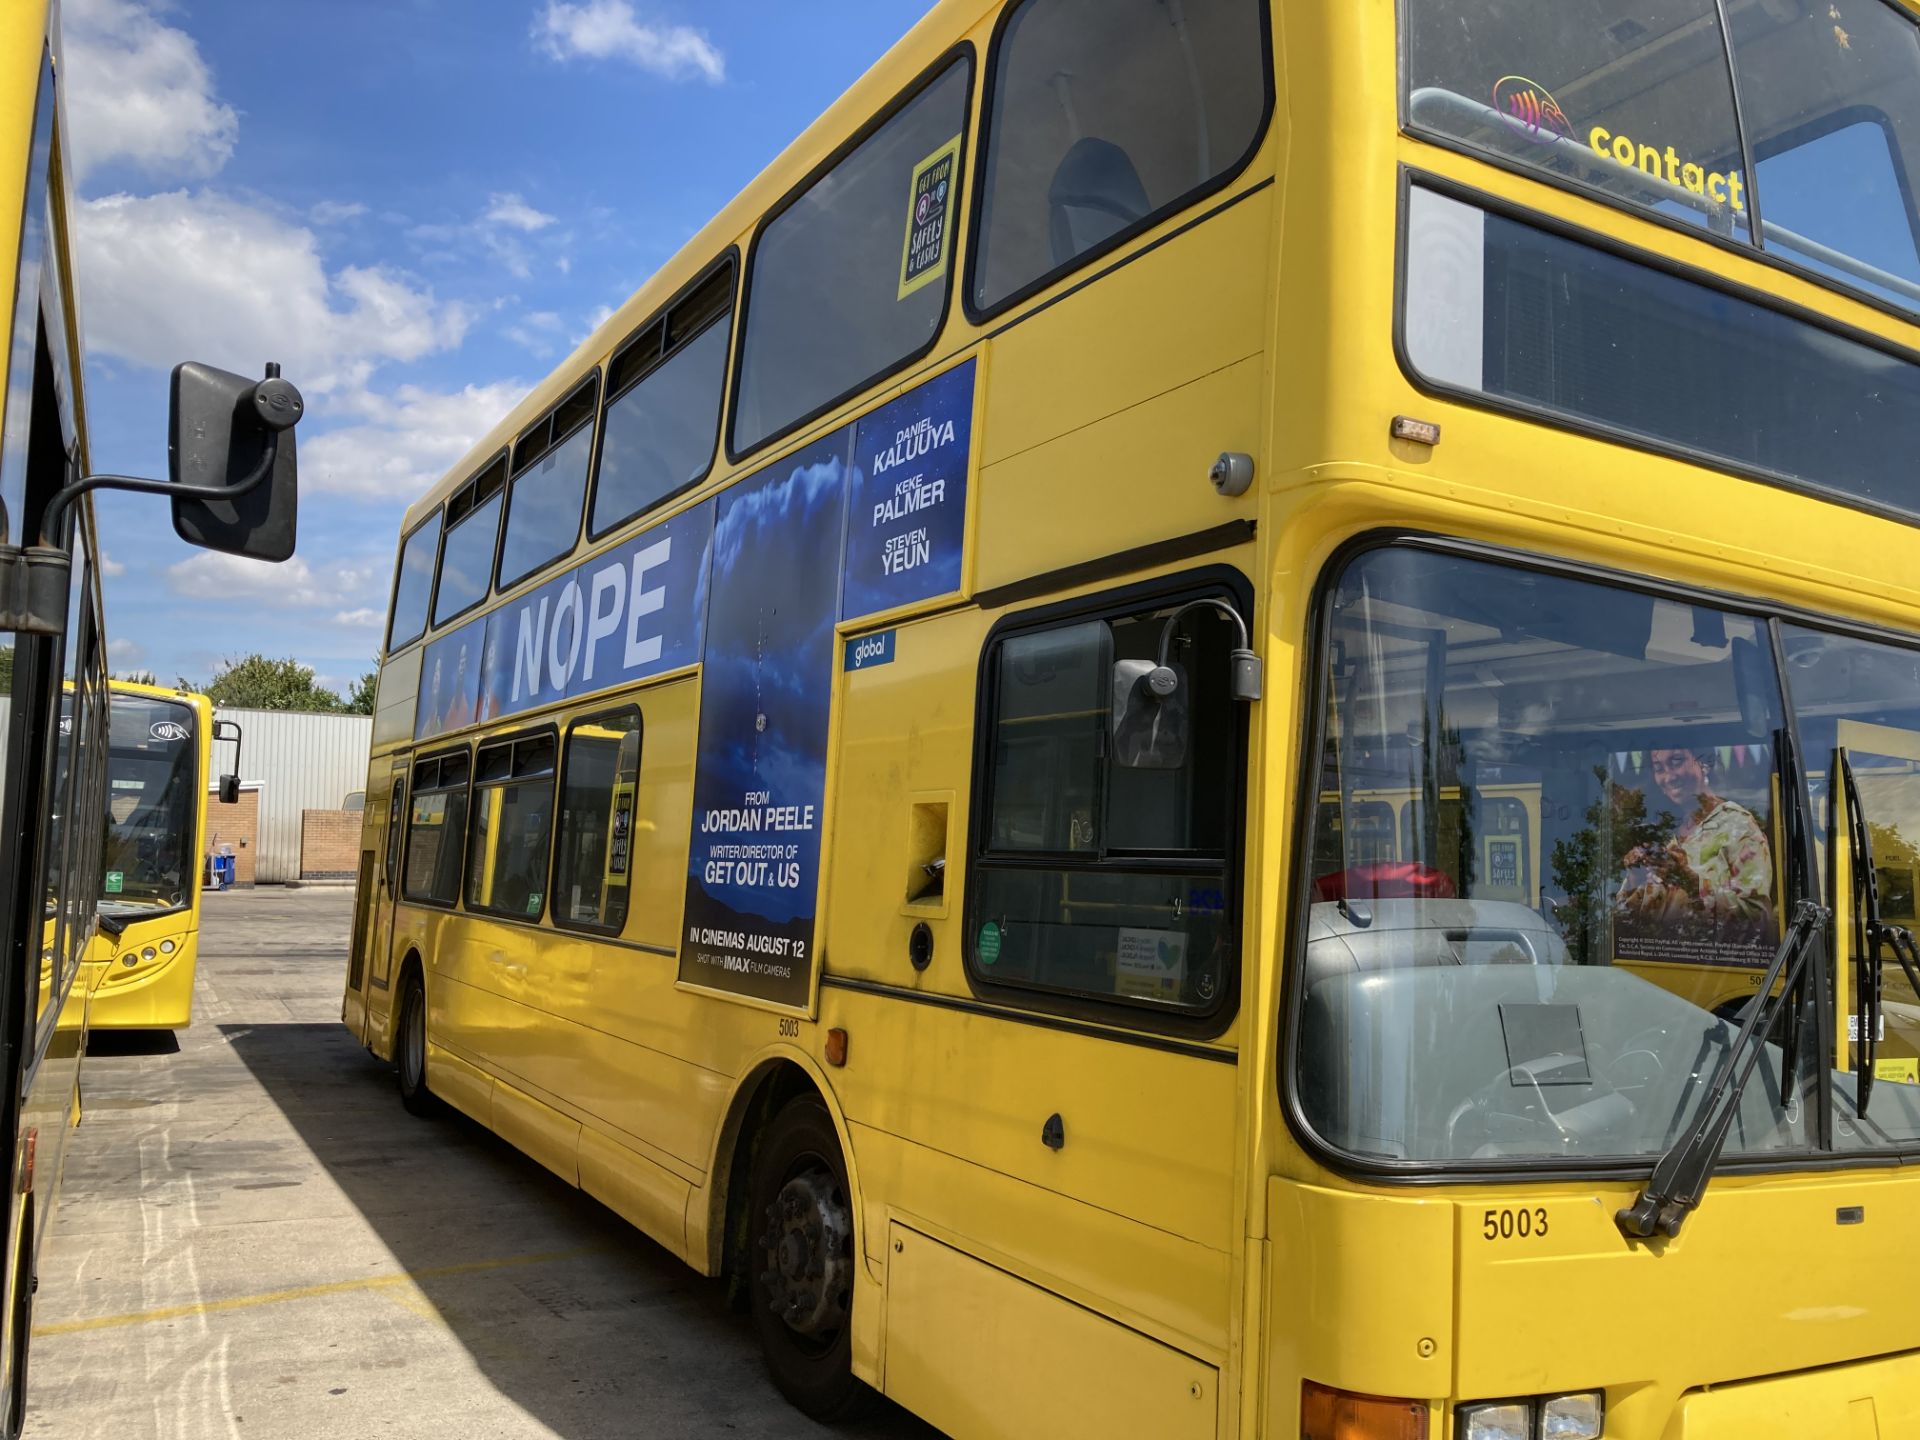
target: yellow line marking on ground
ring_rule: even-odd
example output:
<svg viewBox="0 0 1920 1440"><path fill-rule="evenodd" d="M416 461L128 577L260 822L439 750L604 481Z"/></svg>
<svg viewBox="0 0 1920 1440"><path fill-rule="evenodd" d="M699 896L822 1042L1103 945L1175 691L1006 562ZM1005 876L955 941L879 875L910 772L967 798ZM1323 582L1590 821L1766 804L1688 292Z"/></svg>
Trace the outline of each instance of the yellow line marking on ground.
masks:
<svg viewBox="0 0 1920 1440"><path fill-rule="evenodd" d="M356 1292L411 1287L416 1289L421 1281L576 1259L600 1253L598 1246L458 1263L412 1272L393 1273L243 1296L35 1326L32 1336L40 1338L142 1324L199 1315L219 1313L266 1305Z"/></svg>

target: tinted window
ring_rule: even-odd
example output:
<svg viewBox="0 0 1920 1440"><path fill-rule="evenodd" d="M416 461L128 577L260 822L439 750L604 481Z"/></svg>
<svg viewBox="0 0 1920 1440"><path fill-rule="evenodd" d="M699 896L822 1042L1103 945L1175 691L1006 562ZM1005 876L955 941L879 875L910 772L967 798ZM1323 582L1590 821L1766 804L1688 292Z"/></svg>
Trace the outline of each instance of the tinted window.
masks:
<svg viewBox="0 0 1920 1440"><path fill-rule="evenodd" d="M425 627L441 527L441 515L437 512L405 540L395 583L388 646L390 650L400 648L418 637Z"/></svg>
<svg viewBox="0 0 1920 1440"><path fill-rule="evenodd" d="M554 916L557 923L618 932L625 922L629 892L641 737L641 717L636 710L585 721L569 731L556 858Z"/></svg>
<svg viewBox="0 0 1920 1440"><path fill-rule="evenodd" d="M593 428L589 422L545 452L512 480L505 535L500 556L500 581L504 589L557 558L572 551L579 537L582 510L593 441Z"/></svg>
<svg viewBox="0 0 1920 1440"><path fill-rule="evenodd" d="M525 919L537 919L543 911L553 804L554 741L550 736L534 738L487 748L479 753L467 860L466 903L469 908Z"/></svg>
<svg viewBox="0 0 1920 1440"><path fill-rule="evenodd" d="M1729 235L1746 233L1750 198L1715 0L1583 0L1543 6L1532 0L1406 0L1408 117L1413 124Z"/></svg>
<svg viewBox="0 0 1920 1440"><path fill-rule="evenodd" d="M469 763L465 752L419 763L415 766L413 796L409 813L407 844L402 890L405 899L450 906L458 896L462 846L465 835L468 804Z"/></svg>
<svg viewBox="0 0 1920 1440"><path fill-rule="evenodd" d="M479 603L487 595L492 571L503 495L497 491L447 530L433 609L434 625L440 624Z"/></svg>
<svg viewBox="0 0 1920 1440"><path fill-rule="evenodd" d="M1236 709L1228 691L1233 627L1209 609L1177 618L1169 654L1181 683L1171 701L1151 702L1136 694L1176 607L1167 608L1007 635L988 657L993 719L986 733L987 801L975 860L969 958L976 980L1171 1011L1208 1012L1224 1001L1235 950L1228 854L1239 783ZM1185 728L1185 742L1154 757L1147 740L1169 725ZM1135 695L1123 710L1118 694Z"/></svg>
<svg viewBox="0 0 1920 1440"><path fill-rule="evenodd" d="M1920 444L1920 366L1744 300L1415 187L1411 194L1404 324L1407 355L1423 378L1619 431L1920 516L1920 479L1890 458L1912 455Z"/></svg>
<svg viewBox="0 0 1920 1440"><path fill-rule="evenodd" d="M705 475L712 464L723 389L729 327L724 318L716 320L608 405L590 529L597 535L639 514Z"/></svg>
<svg viewBox="0 0 1920 1440"><path fill-rule="evenodd" d="M732 435L735 452L747 451L864 385L931 345L945 309L958 198L960 145L965 119L971 63L959 59L763 227L754 247Z"/></svg>
<svg viewBox="0 0 1920 1440"><path fill-rule="evenodd" d="M1920 145L1920 34L1913 22L1880 0L1854 0L1846 5L1729 6L1744 112L1755 157L1766 248L1818 272L1858 284L1911 307L1920 296L1911 178L1903 159Z"/></svg>
<svg viewBox="0 0 1920 1440"><path fill-rule="evenodd" d="M985 182L972 301L988 309L1127 232L1236 167L1254 143L1266 105L1264 17L1258 0L1187 0L1183 5L1115 4L1110 0L1028 0L1009 19L995 54L991 113L985 136Z"/></svg>

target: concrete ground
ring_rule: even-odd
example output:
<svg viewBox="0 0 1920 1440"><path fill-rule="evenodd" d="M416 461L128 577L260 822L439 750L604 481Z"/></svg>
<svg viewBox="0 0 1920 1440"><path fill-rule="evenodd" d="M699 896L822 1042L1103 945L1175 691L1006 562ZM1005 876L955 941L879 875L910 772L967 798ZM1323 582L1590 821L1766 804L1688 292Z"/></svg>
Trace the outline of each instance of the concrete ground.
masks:
<svg viewBox="0 0 1920 1440"><path fill-rule="evenodd" d="M348 1037L338 1018L352 892L304 888L209 895L194 1021L177 1042L98 1036L83 1067L85 1116L66 1165L61 1203L41 1265L27 1433L36 1440L306 1440L390 1436L414 1440L709 1436L796 1437L834 1434L791 1411L764 1376L746 1318L730 1312L718 1283L702 1279L601 1207L465 1119L414 1120L401 1109L391 1074ZM931 1438L935 1432L888 1406L841 1435Z"/></svg>

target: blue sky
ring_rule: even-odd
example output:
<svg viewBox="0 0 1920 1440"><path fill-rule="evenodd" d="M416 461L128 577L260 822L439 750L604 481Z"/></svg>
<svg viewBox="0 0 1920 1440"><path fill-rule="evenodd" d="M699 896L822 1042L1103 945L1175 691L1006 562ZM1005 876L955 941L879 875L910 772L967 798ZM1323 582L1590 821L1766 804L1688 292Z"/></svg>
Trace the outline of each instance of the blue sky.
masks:
<svg viewBox="0 0 1920 1440"><path fill-rule="evenodd" d="M299 555L278 567L194 552L174 539L160 503L120 496L102 500L112 666L204 681L224 658L254 651L298 658L339 689L373 666L402 510L898 38L927 7L913 0L273 0L64 0L67 96L78 177L74 219L95 469L164 476L167 370L188 357L250 374L277 357L310 401L300 435L302 482Z"/></svg>

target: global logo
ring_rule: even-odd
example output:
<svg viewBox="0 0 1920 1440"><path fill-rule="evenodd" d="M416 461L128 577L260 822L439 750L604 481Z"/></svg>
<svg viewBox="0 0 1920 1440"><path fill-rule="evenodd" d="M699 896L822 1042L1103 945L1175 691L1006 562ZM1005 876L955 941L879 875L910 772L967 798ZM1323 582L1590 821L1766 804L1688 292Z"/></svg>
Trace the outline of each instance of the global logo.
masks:
<svg viewBox="0 0 1920 1440"><path fill-rule="evenodd" d="M151 723L149 732L152 739L164 742L177 742L187 739L190 733L185 725L173 720L163 720Z"/></svg>
<svg viewBox="0 0 1920 1440"><path fill-rule="evenodd" d="M1493 105L1508 128L1535 144L1551 144L1561 139L1571 138L1572 126L1561 107L1546 88L1523 76L1509 75L1501 78L1493 89Z"/></svg>

